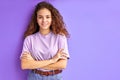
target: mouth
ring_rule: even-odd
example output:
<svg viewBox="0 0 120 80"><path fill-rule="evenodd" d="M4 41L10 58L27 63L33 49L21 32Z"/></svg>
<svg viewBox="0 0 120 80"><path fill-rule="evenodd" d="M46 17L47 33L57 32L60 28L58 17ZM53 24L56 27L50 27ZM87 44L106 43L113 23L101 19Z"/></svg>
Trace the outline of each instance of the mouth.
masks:
<svg viewBox="0 0 120 80"><path fill-rule="evenodd" d="M49 25L46 24L42 24L43 27L47 27Z"/></svg>
<svg viewBox="0 0 120 80"><path fill-rule="evenodd" d="M42 23L43 26L47 26L49 24L46 23Z"/></svg>

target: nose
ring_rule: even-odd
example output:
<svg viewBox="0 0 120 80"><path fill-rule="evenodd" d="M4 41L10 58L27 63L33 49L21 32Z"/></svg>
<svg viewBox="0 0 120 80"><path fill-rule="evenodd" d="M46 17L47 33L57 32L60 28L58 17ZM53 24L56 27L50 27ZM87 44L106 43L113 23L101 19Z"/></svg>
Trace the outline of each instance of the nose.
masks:
<svg viewBox="0 0 120 80"><path fill-rule="evenodd" d="M47 21L46 20L46 18L43 18L43 22Z"/></svg>

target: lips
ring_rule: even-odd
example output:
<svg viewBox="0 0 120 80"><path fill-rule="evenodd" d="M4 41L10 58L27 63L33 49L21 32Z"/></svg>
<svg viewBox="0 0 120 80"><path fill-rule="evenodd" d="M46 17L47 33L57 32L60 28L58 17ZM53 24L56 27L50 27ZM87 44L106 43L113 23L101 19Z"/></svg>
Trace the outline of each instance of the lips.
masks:
<svg viewBox="0 0 120 80"><path fill-rule="evenodd" d="M46 27L48 25L46 24L42 24L43 27Z"/></svg>

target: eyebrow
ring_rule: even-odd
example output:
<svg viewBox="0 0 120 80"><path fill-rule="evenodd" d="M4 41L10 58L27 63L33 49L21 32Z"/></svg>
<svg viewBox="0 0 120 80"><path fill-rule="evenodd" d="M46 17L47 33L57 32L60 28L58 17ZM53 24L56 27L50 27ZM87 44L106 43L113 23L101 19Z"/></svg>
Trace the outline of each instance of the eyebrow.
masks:
<svg viewBox="0 0 120 80"><path fill-rule="evenodd" d="M52 16L50 15L44 15L47 16ZM41 16L43 15L39 15L37 16Z"/></svg>

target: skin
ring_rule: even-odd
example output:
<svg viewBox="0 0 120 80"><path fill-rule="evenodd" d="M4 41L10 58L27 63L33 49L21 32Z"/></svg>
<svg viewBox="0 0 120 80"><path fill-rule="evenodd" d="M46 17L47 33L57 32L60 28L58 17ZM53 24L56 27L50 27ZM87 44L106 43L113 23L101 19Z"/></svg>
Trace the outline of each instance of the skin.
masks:
<svg viewBox="0 0 120 80"><path fill-rule="evenodd" d="M48 9L44 8L40 10L37 12L37 22L40 28L39 32L40 30L40 34L41 33L45 35L49 33L50 31L50 26L52 22L52 18L51 13Z"/></svg>
<svg viewBox="0 0 120 80"><path fill-rule="evenodd" d="M63 53L63 50L65 49L61 49L59 50L58 50L56 54L52 59L48 60L38 61L34 60L32 56L31 57L30 53L26 52L24 52L21 58L21 68L24 69L32 69L41 68L49 70L63 69L66 68L67 62L67 54ZM48 9L44 8L40 10L37 12L37 22L40 28L39 32L44 35L47 35L50 31L50 26L52 22L52 18L51 13Z"/></svg>

